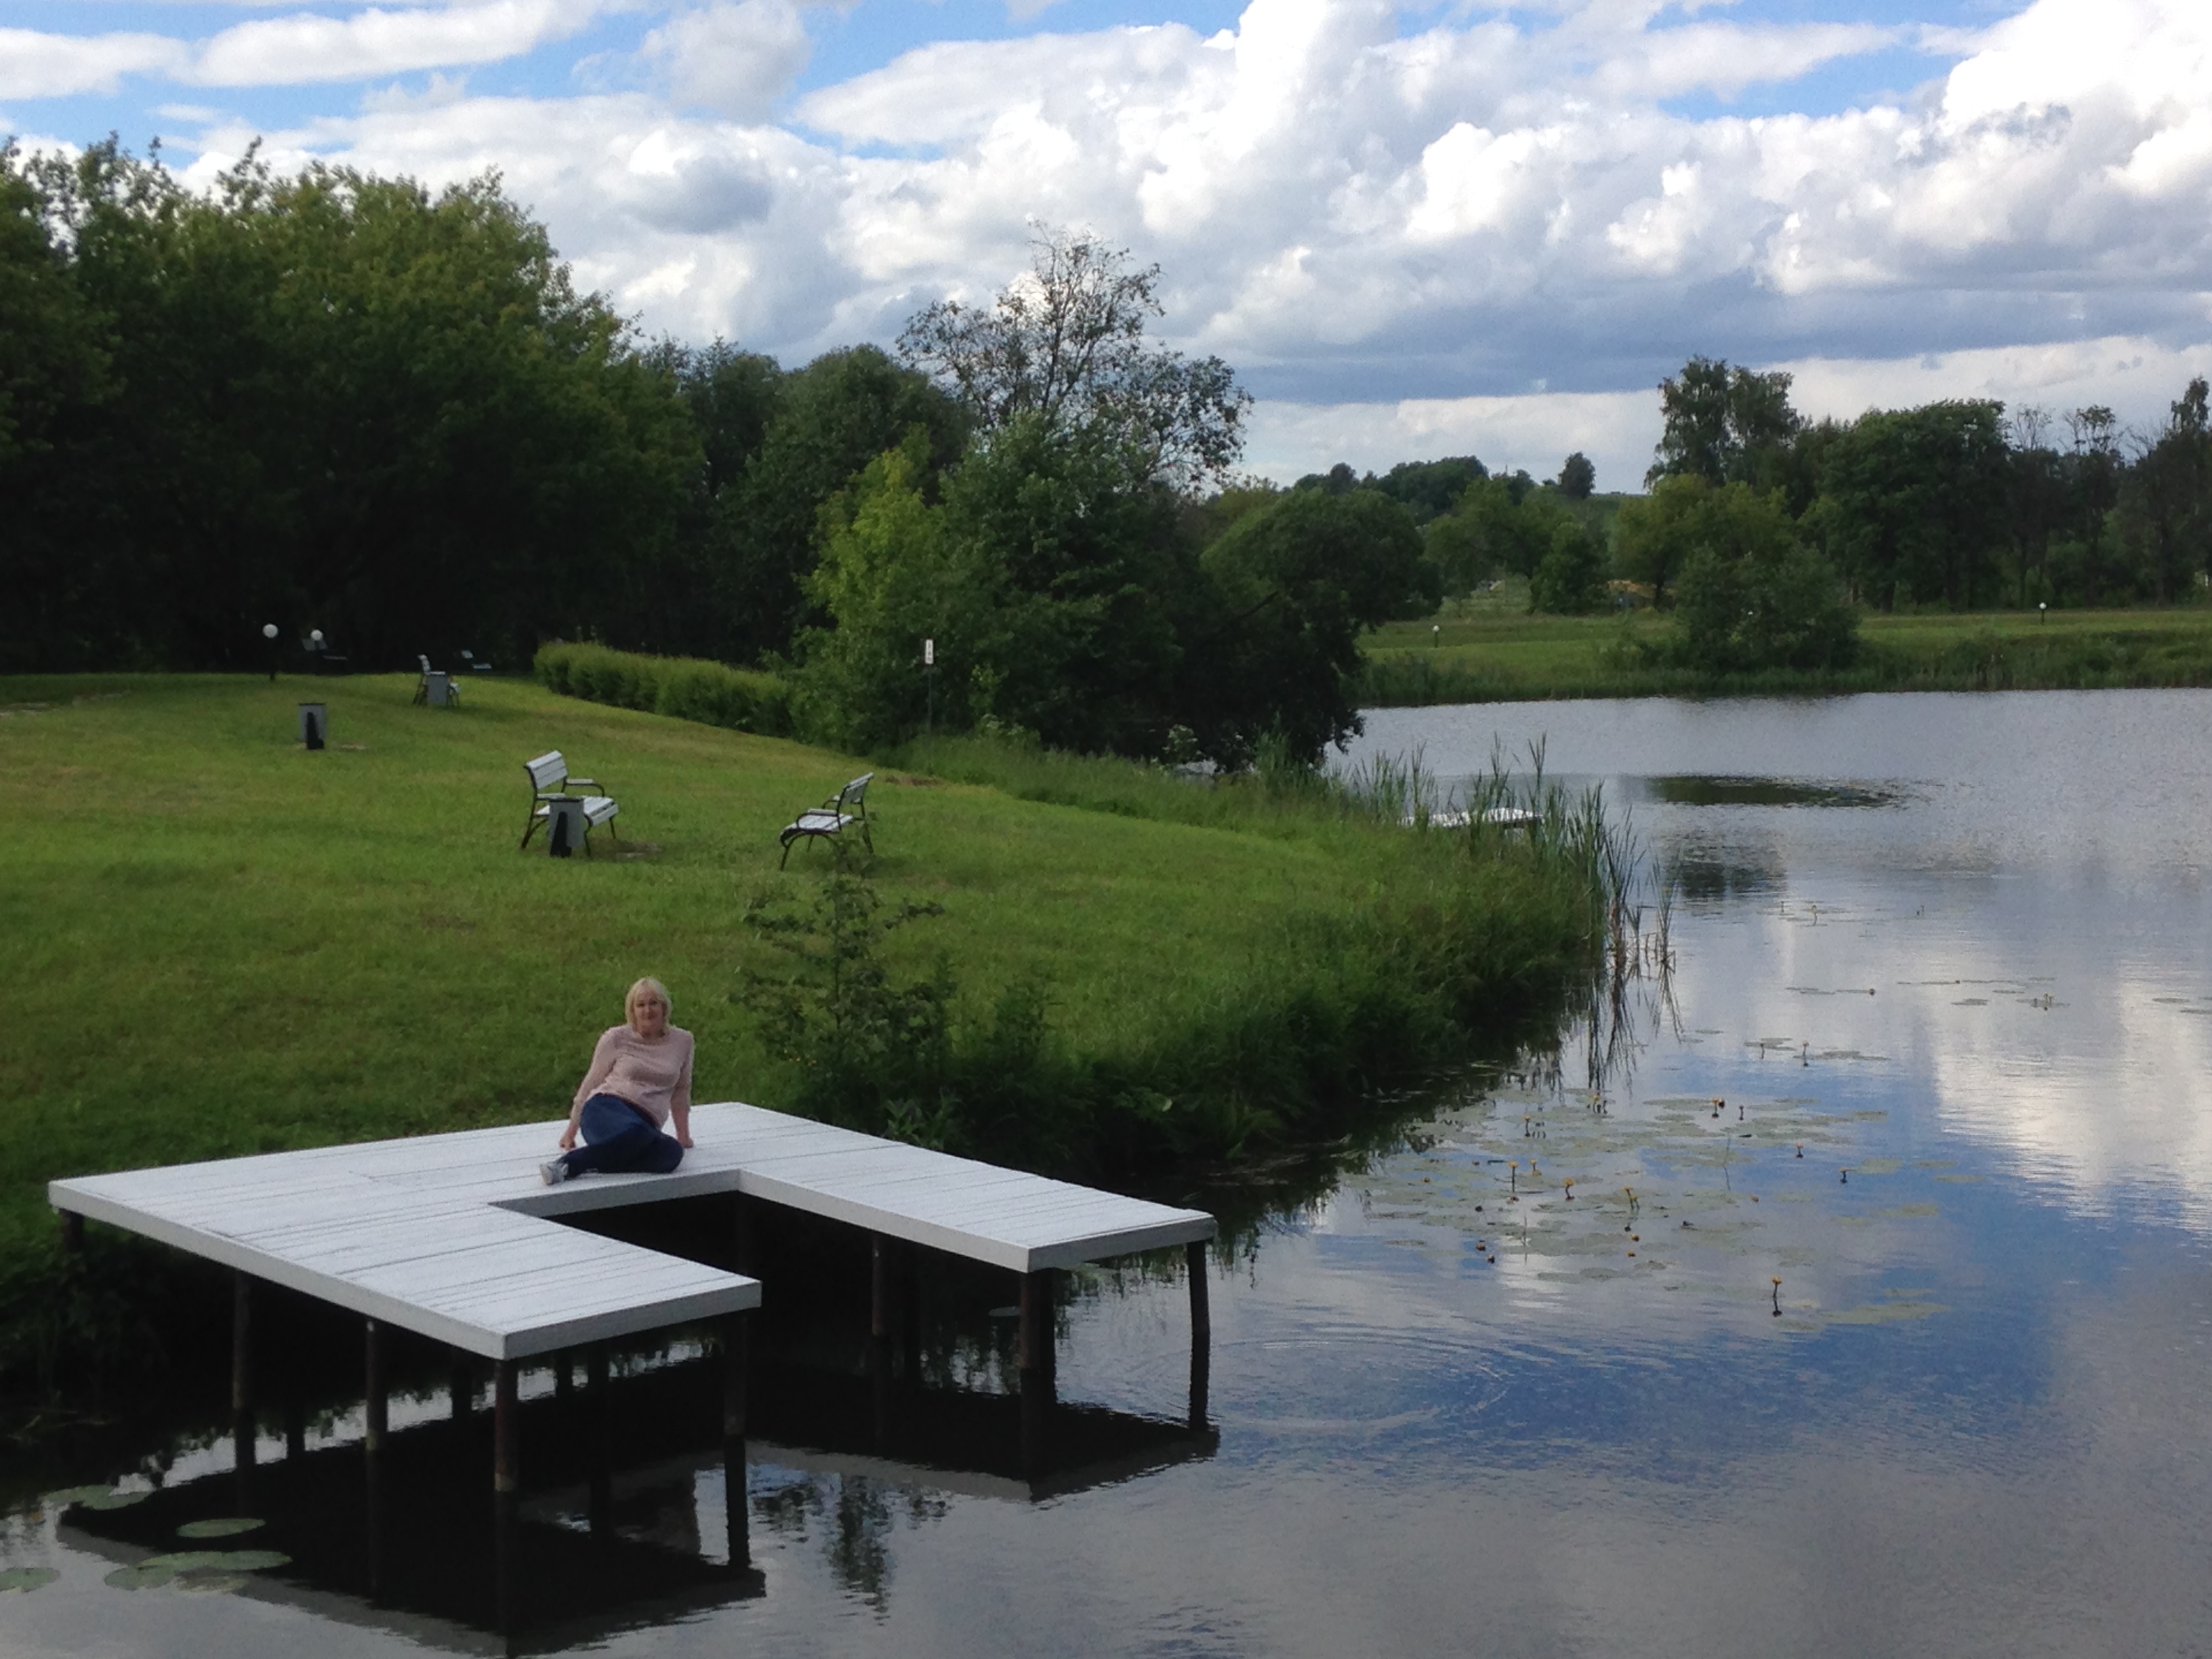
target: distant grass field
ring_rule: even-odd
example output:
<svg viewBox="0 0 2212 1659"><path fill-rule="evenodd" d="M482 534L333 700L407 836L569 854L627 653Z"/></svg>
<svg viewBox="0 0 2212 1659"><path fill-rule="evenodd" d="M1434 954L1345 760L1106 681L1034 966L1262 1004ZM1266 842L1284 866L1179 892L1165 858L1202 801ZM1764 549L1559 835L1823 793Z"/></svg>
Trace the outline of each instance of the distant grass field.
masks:
<svg viewBox="0 0 2212 1659"><path fill-rule="evenodd" d="M2212 605L2160 610L1978 612L1864 617L1861 661L1836 673L1712 677L1641 661L1635 645L1668 638L1672 619L1647 611L1580 618L1528 614L1524 584L1510 584L1499 592L1422 622L1391 623L1366 637L1370 663L1360 696L1366 707L1573 697L1821 693L1906 690L2060 689L2212 684Z"/></svg>
<svg viewBox="0 0 2212 1659"><path fill-rule="evenodd" d="M56 1176L562 1115L599 1031L618 1020L625 987L647 972L671 985L676 1020L698 1036L697 1097L789 1104L799 1084L734 992L762 944L739 921L748 897L766 888L805 901L833 854L803 844L779 876L776 830L865 764L793 744L563 698L520 679L470 683L457 712L410 708L413 676L313 680L116 676L0 681L0 775L10 780L9 855L0 867L0 922L12 954L0 1007L0 1248L21 1293L53 1249L43 1183ZM941 963L970 1013L1014 984L1042 987L1056 1062L1070 1078L1103 1067L1124 1081L1308 1131L1326 1126L1296 1112L1390 1061L1434 1062L1441 1022L1556 983L1588 950L1574 896L1536 871L1338 809L1217 790L1111 763L1057 763L972 745L941 751L948 769L1006 789L884 769L870 797L882 894L945 907L890 936L893 966L916 975ZM521 761L556 746L621 800L620 841L595 833L598 858L557 860L516 851L529 799ZM331 748L308 754L295 742L295 703L327 702Z"/></svg>

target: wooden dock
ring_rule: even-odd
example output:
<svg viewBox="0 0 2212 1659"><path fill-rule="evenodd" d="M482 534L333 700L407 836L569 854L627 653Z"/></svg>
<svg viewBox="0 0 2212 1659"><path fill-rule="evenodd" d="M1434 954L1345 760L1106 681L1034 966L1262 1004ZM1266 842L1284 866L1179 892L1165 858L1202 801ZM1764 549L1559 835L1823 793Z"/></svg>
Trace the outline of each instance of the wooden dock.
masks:
<svg viewBox="0 0 2212 1659"><path fill-rule="evenodd" d="M250 1411L250 1286L270 1282L362 1315L368 1322L370 1445L374 1451L384 1415L380 1328L404 1328L495 1364L501 1420L511 1418L517 1362L680 1324L720 1321L731 1352L742 1352L741 1315L761 1303L758 1280L558 1224L562 1215L719 1194L796 1209L866 1231L876 1239L875 1334L885 1332L885 1241L899 1241L1000 1267L1019 1277L1023 1389L1051 1395L1051 1274L1092 1261L1181 1244L1189 1254L1193 1327L1190 1416L1194 1428L1205 1423L1209 1326L1203 1246L1217 1231L1213 1217L1015 1171L733 1102L693 1109L694 1147L671 1176L586 1176L548 1188L538 1167L556 1151L556 1121L273 1154L54 1181L48 1199L72 1230L87 1218L137 1233L232 1268L239 1275L233 1407ZM498 1434L498 1488L515 1490L512 1437ZM732 1436L743 1438L742 1365L732 1364Z"/></svg>

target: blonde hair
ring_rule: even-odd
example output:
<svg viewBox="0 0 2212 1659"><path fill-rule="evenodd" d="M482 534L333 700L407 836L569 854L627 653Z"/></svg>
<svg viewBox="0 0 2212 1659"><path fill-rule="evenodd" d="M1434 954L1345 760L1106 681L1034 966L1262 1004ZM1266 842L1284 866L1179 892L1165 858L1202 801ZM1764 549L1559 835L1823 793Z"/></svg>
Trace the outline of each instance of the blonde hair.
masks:
<svg viewBox="0 0 2212 1659"><path fill-rule="evenodd" d="M665 986L656 978L647 976L639 978L629 988L625 998L625 1020L635 1032L636 1029L636 1007L641 998L647 994L656 995L672 1015L672 1001Z"/></svg>

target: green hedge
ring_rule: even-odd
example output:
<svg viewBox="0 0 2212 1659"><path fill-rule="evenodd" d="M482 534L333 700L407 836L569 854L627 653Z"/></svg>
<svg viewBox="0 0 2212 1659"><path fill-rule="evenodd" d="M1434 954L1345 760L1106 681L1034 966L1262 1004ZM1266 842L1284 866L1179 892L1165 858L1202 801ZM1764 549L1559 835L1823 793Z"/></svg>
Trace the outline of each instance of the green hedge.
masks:
<svg viewBox="0 0 2212 1659"><path fill-rule="evenodd" d="M781 678L763 672L741 670L706 659L663 657L623 652L596 644L554 642L540 647L532 664L536 678L553 691L586 700L769 736L790 736L793 731L789 688Z"/></svg>

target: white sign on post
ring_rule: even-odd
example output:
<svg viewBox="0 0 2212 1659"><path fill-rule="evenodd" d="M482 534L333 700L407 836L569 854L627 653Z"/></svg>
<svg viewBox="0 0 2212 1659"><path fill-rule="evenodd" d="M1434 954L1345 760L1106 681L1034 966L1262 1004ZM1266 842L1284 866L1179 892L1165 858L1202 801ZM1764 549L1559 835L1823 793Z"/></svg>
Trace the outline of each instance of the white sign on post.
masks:
<svg viewBox="0 0 2212 1659"><path fill-rule="evenodd" d="M924 643L924 659L925 666L934 666L934 638L926 638Z"/></svg>

